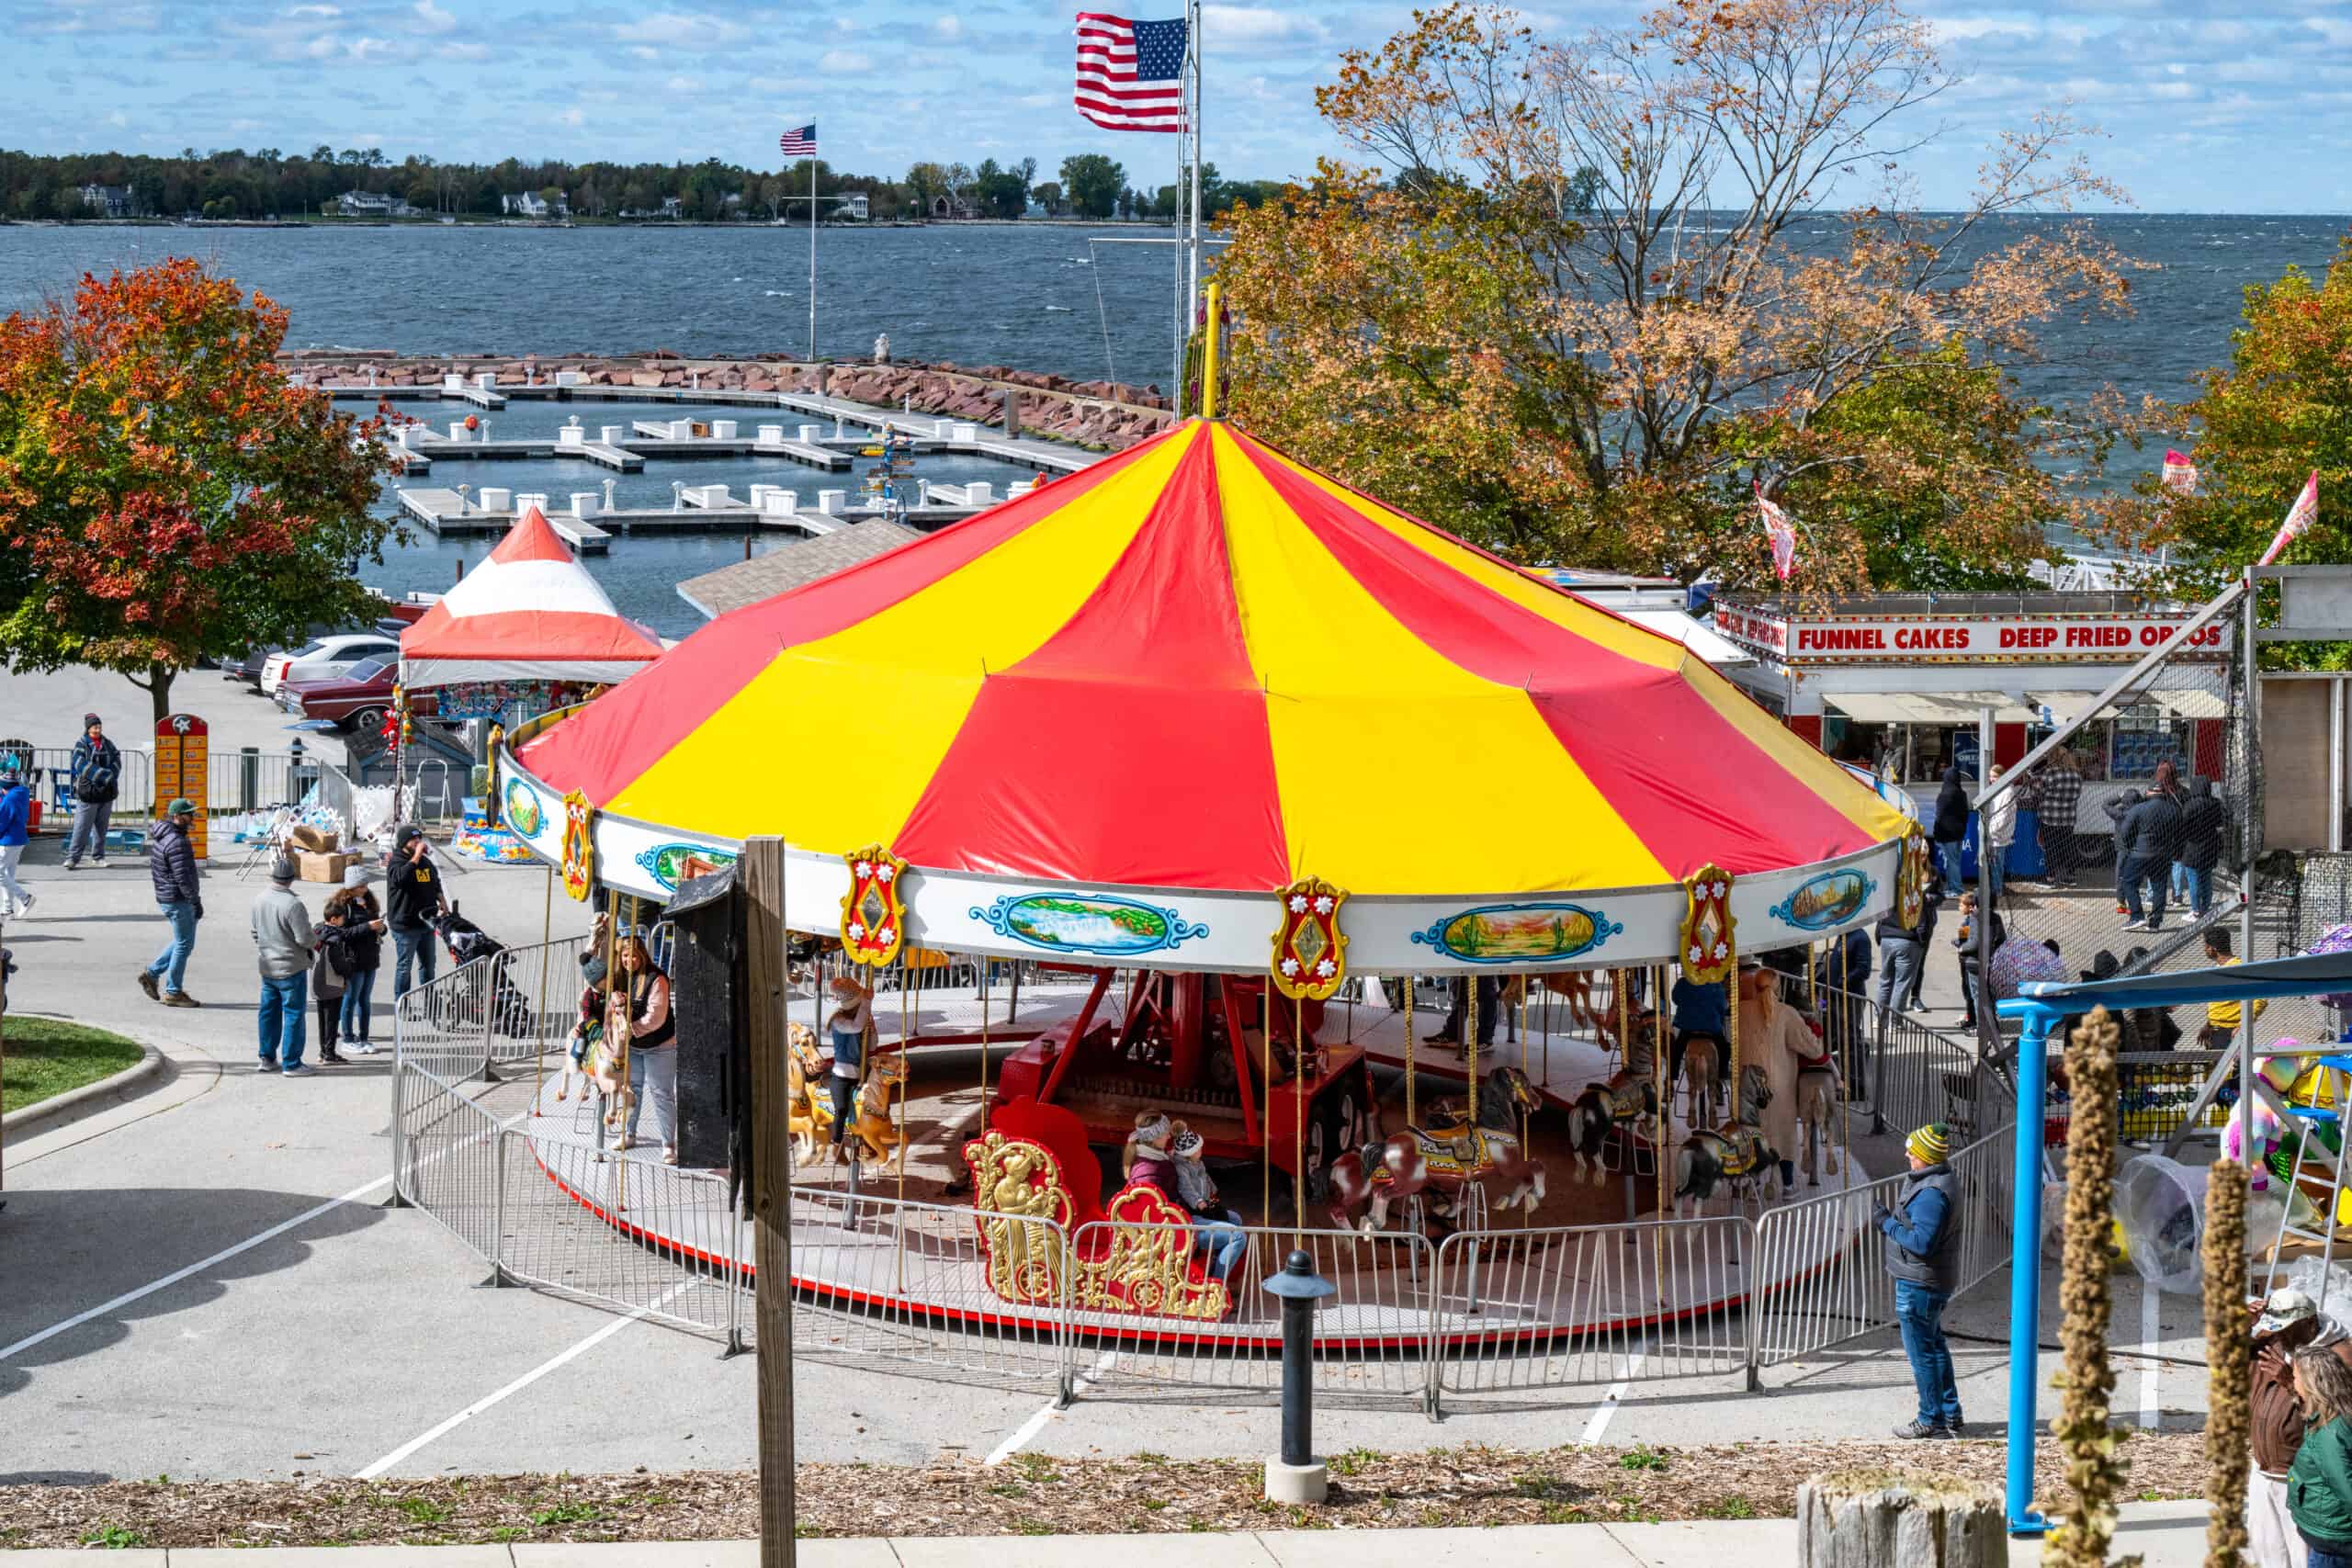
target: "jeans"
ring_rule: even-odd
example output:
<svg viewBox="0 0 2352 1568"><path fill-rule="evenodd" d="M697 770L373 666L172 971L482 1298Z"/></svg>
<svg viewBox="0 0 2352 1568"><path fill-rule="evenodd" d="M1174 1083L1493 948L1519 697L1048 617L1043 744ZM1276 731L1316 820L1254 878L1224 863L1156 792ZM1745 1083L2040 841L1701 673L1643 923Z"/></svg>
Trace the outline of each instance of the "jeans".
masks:
<svg viewBox="0 0 2352 1568"><path fill-rule="evenodd" d="M335 1049L339 1017L345 994L337 993L330 995L322 994L316 998L315 1004L322 1057L331 1055Z"/></svg>
<svg viewBox="0 0 2352 1568"><path fill-rule="evenodd" d="M372 968L356 971L346 976L340 1013L340 1032L343 1040L351 1043L368 1041L373 987L378 971Z"/></svg>
<svg viewBox="0 0 2352 1568"><path fill-rule="evenodd" d="M2340 1552L2330 1551L2312 1541L2307 1537L2303 1539L2307 1548L2306 1568L2352 1568L2352 1552Z"/></svg>
<svg viewBox="0 0 2352 1568"><path fill-rule="evenodd" d="M106 858L107 837L110 825L112 802L83 802L76 805L66 853L68 866L76 865L86 852L102 864Z"/></svg>
<svg viewBox="0 0 2352 1568"><path fill-rule="evenodd" d="M2008 845L2003 844L1989 847L1980 853L1980 865L1984 877L1984 892L1988 907L1998 908L2006 875L2006 860Z"/></svg>
<svg viewBox="0 0 2352 1568"><path fill-rule="evenodd" d="M1881 967L1872 995L1880 1011L1885 1013L1906 1008L1917 979L1925 951L1919 942L1900 937L1883 940L1880 950Z"/></svg>
<svg viewBox="0 0 2352 1568"><path fill-rule="evenodd" d="M2146 919L2151 926L2160 925L2165 915L2168 877L2166 862L2136 855L2119 867L2119 891L2132 921L2143 919L2142 884L2146 884L2149 895Z"/></svg>
<svg viewBox="0 0 2352 1568"><path fill-rule="evenodd" d="M1956 891L1964 886L1962 874L1962 842L1938 840L1933 845L1946 888Z"/></svg>
<svg viewBox="0 0 2352 1568"><path fill-rule="evenodd" d="M2172 868L2172 888L2174 899L2188 908L2194 916L2201 919L2207 913L2211 897L2211 870L2191 868L2176 862Z"/></svg>
<svg viewBox="0 0 2352 1568"><path fill-rule="evenodd" d="M1193 1249L1207 1253L1209 1277L1227 1281L1248 1249L1249 1239L1242 1226L1227 1219L1215 1219L1196 1215L1193 1220Z"/></svg>
<svg viewBox="0 0 2352 1568"><path fill-rule="evenodd" d="M430 929L402 930L393 929L396 962L395 998L412 989L412 966L415 971L417 983L429 984L434 980L437 962L435 935Z"/></svg>
<svg viewBox="0 0 2352 1568"><path fill-rule="evenodd" d="M178 994L183 991L186 967L193 948L197 931L196 907L194 900L175 900L159 903L158 907L171 930L171 936L164 948L146 968L145 973L160 977L163 990L167 994Z"/></svg>
<svg viewBox="0 0 2352 1568"><path fill-rule="evenodd" d="M1477 1020L1476 1043L1481 1047L1493 1045L1500 1006L1500 982L1491 975L1476 976ZM1458 1041L1462 1036L1465 1010L1468 1006L1468 981L1455 979L1452 1005L1440 1032L1442 1036Z"/></svg>
<svg viewBox="0 0 2352 1568"><path fill-rule="evenodd" d="M829 1078L831 1109L833 1112L832 1143L838 1146L846 1141L859 1085L857 1079L834 1075Z"/></svg>
<svg viewBox="0 0 2352 1568"><path fill-rule="evenodd" d="M1895 1282L1895 1314L1906 1356L1913 1373L1918 1399L1917 1419L1924 1424L1958 1427L1962 1420L1954 1368L1940 1321L1950 1294L1898 1279Z"/></svg>
<svg viewBox="0 0 2352 1568"><path fill-rule="evenodd" d="M635 1138L647 1100L652 1101L656 1134L666 1148L676 1144L676 1104L677 1051L673 1045L629 1052L629 1077L631 1092L627 1125L628 1136Z"/></svg>
<svg viewBox="0 0 2352 1568"><path fill-rule="evenodd" d="M300 1063L305 1046L308 982L307 972L288 976L261 978L261 996L256 1011L259 1056L263 1064L290 1068Z"/></svg>
<svg viewBox="0 0 2352 1568"><path fill-rule="evenodd" d="M17 871L26 846L21 844L0 845L0 905L11 911L20 912L31 906L33 896L17 879Z"/></svg>

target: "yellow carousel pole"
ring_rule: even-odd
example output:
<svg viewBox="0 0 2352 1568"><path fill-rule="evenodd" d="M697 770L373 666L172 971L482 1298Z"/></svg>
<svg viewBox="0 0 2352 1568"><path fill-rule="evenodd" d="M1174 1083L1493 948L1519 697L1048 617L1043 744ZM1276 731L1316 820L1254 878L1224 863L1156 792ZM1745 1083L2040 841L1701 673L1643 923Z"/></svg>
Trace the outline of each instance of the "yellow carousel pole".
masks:
<svg viewBox="0 0 2352 1568"><path fill-rule="evenodd" d="M1616 1072L1629 1072L1631 1061L1631 1035L1630 1001L1626 981L1627 970L1611 969L1611 982L1618 1021ZM1621 1142L1627 1163L1624 1172L1626 1203L1629 1222L1634 1215L1633 1145L1629 1134Z"/></svg>
<svg viewBox="0 0 2352 1568"><path fill-rule="evenodd" d="M633 1144L628 1129L631 1116L639 1110L628 1078L633 1057L633 1001L628 982L617 964L617 950L621 922L621 896L616 891L610 897L611 919L608 926L607 950L615 955L607 969L607 980L619 1002L617 1010L608 1009L608 1032L612 1032L611 1015L616 1010L619 1024L618 1099L622 1108L616 1139L616 1208L625 1213L628 1157ZM634 924L635 898L630 895L630 924Z"/></svg>
<svg viewBox="0 0 2352 1568"><path fill-rule="evenodd" d="M1416 1049L1414 1020L1414 1005L1415 977L1409 973L1403 976L1404 1001L1403 1005L1406 1122L1408 1127L1418 1125L1416 1119Z"/></svg>
<svg viewBox="0 0 2352 1568"><path fill-rule="evenodd" d="M911 1088L911 1064L909 1045L910 1019L908 991L909 973L906 950L902 948L899 960L899 986L901 1022L899 1054L901 1068L901 1081L892 1107L897 1137L897 1193L899 1207L897 1239L897 1278L899 1293L904 1294L904 1258L907 1213L905 1202L907 1136L906 1105Z"/></svg>

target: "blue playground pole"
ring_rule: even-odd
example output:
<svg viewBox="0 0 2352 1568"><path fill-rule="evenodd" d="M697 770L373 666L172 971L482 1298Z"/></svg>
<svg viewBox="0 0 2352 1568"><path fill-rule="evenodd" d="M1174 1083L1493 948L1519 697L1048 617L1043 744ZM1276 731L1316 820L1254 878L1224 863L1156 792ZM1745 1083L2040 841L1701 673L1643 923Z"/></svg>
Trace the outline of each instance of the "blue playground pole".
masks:
<svg viewBox="0 0 2352 1568"><path fill-rule="evenodd" d="M2008 1532L2013 1535L2039 1535L2047 1531L2047 1519L2032 1511L2038 1387L2038 1333L2042 1197L2043 1108L2046 1096L2048 1032L2058 1015L2048 1007L2030 1004L2020 1009L2024 1021L2018 1058L2015 1144L2010 1371L2006 1506Z"/></svg>

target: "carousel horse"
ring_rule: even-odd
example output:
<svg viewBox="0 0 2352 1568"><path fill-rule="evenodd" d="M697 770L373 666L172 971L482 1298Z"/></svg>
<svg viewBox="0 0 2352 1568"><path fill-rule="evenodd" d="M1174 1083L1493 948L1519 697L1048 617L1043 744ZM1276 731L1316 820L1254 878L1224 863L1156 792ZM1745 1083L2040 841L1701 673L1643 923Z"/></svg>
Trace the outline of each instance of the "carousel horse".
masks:
<svg viewBox="0 0 2352 1568"><path fill-rule="evenodd" d="M1367 1238L1386 1228L1389 1208L1427 1193L1440 1215L1454 1213L1465 1187L1501 1192L1487 1205L1491 1213L1516 1206L1532 1214L1545 1191L1545 1167L1526 1156L1510 1126L1514 1111L1540 1109L1541 1099L1525 1074L1504 1066L1481 1084L1478 1122L1457 1122L1430 1131L1412 1127L1338 1156L1325 1175L1334 1228L1355 1228ZM1369 1211L1360 1223L1353 1215L1369 1202Z"/></svg>
<svg viewBox="0 0 2352 1568"><path fill-rule="evenodd" d="M1603 1021L1592 1005L1592 971L1571 970L1539 975L1533 977L1545 990L1565 998L1570 1029L1584 1028L1598 1032L1604 1027Z"/></svg>
<svg viewBox="0 0 2352 1568"><path fill-rule="evenodd" d="M1577 1164L1577 1178L1600 1185L1608 1174L1602 1156L1610 1133L1621 1125L1636 1132L1645 1120L1651 1123L1650 1136L1656 1141L1660 1112L1655 1082L1656 1056L1649 1013L1634 1019L1623 1067L1605 1080L1588 1086L1569 1107L1569 1139ZM1611 1043L1614 1032L1604 1025L1597 1031L1605 1045Z"/></svg>
<svg viewBox="0 0 2352 1568"><path fill-rule="evenodd" d="M1685 1044L1682 1075L1689 1095L1688 1124L1696 1127L1715 1126L1724 1110L1724 1065L1721 1049L1713 1038L1693 1035Z"/></svg>
<svg viewBox="0 0 2352 1568"><path fill-rule="evenodd" d="M1759 1129L1762 1111L1772 1100L1772 1090L1763 1067L1751 1064L1741 1068L1738 1121L1728 1132L1704 1129L1693 1132L1678 1150L1673 1201L1676 1218L1684 1217L1684 1199L1690 1199L1692 1215L1713 1196L1719 1183L1729 1185L1736 1202L1744 1203L1748 1195L1761 1196L1761 1186L1777 1172L1780 1156L1765 1141Z"/></svg>
<svg viewBox="0 0 2352 1568"><path fill-rule="evenodd" d="M792 1097L788 1125L797 1161L804 1165L813 1161L820 1140L831 1142L833 1116L829 1089L830 1060L819 1054L813 1032L797 1023L788 1029L787 1090ZM903 1137L891 1117L894 1091L906 1081L906 1063L900 1055L875 1058L859 1092L849 1134L862 1144L873 1161L886 1160Z"/></svg>
<svg viewBox="0 0 2352 1568"><path fill-rule="evenodd" d="M1475 1119L1480 1128L1510 1133L1518 1127L1520 1114L1541 1109L1542 1100L1526 1074L1517 1067L1502 1066L1483 1074L1478 1088L1478 1113ZM1433 1136L1459 1138L1466 1136L1472 1117L1466 1096L1445 1096L1429 1102L1427 1129Z"/></svg>
<svg viewBox="0 0 2352 1568"><path fill-rule="evenodd" d="M823 1083L828 1066L820 1050L814 1030L805 1023L792 1022L787 1028L787 1127L797 1165L806 1166L814 1160L821 1113L824 1128L831 1128L831 1104L825 1097L809 1093L809 1085Z"/></svg>
<svg viewBox="0 0 2352 1568"><path fill-rule="evenodd" d="M1819 1186L1819 1166L1826 1165L1827 1175L1838 1175L1837 1148L1831 1131L1833 1119L1842 1100L1842 1087L1833 1055L1826 1049L1818 1058L1801 1058L1795 1083L1795 1105L1804 1153L1804 1167L1809 1186Z"/></svg>

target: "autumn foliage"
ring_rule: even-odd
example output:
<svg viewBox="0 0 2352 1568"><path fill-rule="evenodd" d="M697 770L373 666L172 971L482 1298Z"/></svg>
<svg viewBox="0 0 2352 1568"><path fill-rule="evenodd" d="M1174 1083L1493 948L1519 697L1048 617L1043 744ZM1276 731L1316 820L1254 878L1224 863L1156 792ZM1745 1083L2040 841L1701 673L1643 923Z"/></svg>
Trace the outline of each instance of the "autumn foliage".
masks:
<svg viewBox="0 0 2352 1568"><path fill-rule="evenodd" d="M369 514L384 459L379 423L338 413L322 392L291 385L274 357L286 333L286 311L187 258L174 258L131 272L83 278L72 299L0 321L0 653L14 669L51 669L78 662L119 671L151 691L157 716L166 713L172 675L203 658L302 637L313 624L369 616L370 599L351 574L379 547L390 524Z"/></svg>
<svg viewBox="0 0 2352 1568"><path fill-rule="evenodd" d="M2054 318L2122 309L2129 265L2064 209L2120 195L2075 155L2081 127L2041 118L1998 139L1963 211L1922 213L1905 170L1946 86L1926 23L1881 0L1672 0L1627 27L1552 38L1506 10L1460 3L1425 13L1380 48L1351 51L1317 103L1351 154L1262 209L1235 214L1219 270L1240 317L1232 349L1232 412L1260 434L1374 493L1515 557L1747 581L1770 571L1752 494L1758 484L1796 517L1802 587L1962 587L2011 582L2076 501L2053 473L2092 478L2100 452L2018 398L2008 370L2038 353L2037 328Z"/></svg>

